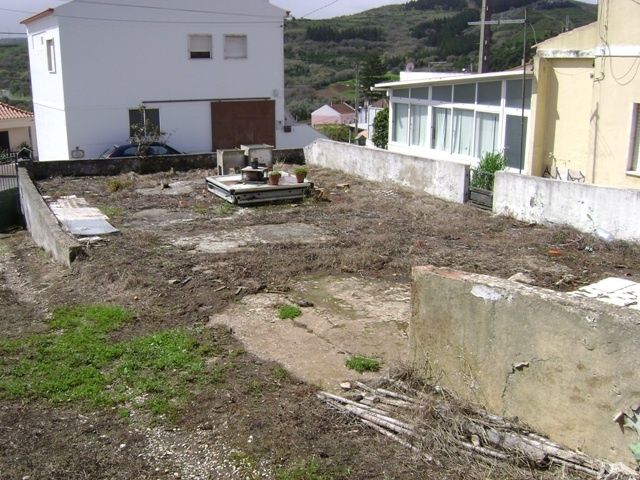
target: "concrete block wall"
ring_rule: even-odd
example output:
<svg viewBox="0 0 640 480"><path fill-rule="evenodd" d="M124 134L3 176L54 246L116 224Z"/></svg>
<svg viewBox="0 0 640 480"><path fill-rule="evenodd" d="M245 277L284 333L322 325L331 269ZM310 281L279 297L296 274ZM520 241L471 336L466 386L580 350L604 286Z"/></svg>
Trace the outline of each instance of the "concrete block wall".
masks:
<svg viewBox="0 0 640 480"><path fill-rule="evenodd" d="M440 384L464 398L484 405L492 412L509 417L515 416L553 439L597 457L636 465L628 446L640 439L629 431L623 434L612 418L619 411L628 411L632 405L640 403L639 359L640 345L640 312L612 306L590 299L578 299L567 294L523 285L506 280L432 267L416 267L413 271L412 317L410 324L410 344L413 361L420 371L435 378Z"/></svg>
<svg viewBox="0 0 640 480"><path fill-rule="evenodd" d="M327 140L317 140L305 148L305 159L308 164L337 170L352 174L371 180L381 182L387 181L427 193L442 199L463 204L466 200L469 180L469 166L465 164L456 162L435 160L395 153L384 150L363 147Z"/></svg>
<svg viewBox="0 0 640 480"><path fill-rule="evenodd" d="M615 240L640 241L640 223L637 218L637 213L640 208L640 190L615 188L535 177L506 172L498 172L495 177L493 211L498 214L507 215L520 220L533 223L569 225L583 232L597 235L607 240Z"/></svg>
<svg viewBox="0 0 640 480"><path fill-rule="evenodd" d="M21 208L23 213L26 225L35 243L52 256L57 262L70 267L71 264L82 251L81 245L71 236L64 231L38 191L25 168L19 168L18 176Z"/></svg>

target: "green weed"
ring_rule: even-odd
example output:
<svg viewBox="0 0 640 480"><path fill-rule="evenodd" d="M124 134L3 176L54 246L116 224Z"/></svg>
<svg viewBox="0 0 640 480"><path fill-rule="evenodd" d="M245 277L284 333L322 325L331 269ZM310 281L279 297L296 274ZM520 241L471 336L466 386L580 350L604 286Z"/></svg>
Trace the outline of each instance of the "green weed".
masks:
<svg viewBox="0 0 640 480"><path fill-rule="evenodd" d="M362 373L370 371L375 372L379 371L381 363L379 360L363 356L357 355L349 358L346 362L347 368L357 371L358 373Z"/></svg>
<svg viewBox="0 0 640 480"><path fill-rule="evenodd" d="M99 207L100 211L105 215L110 218L121 217L123 214L123 209L119 207L111 206L104 206L104 205Z"/></svg>
<svg viewBox="0 0 640 480"><path fill-rule="evenodd" d="M276 380L280 381L284 380L288 378L288 374L287 370L282 367L275 367L272 371L272 377Z"/></svg>
<svg viewBox="0 0 640 480"><path fill-rule="evenodd" d="M45 399L56 403L76 401L93 407L115 406L121 405L135 398L144 398L143 408L155 414L173 414L188 399L195 383L208 380L218 383L223 377L215 371L211 379L206 375L205 359L210 350L182 330L170 330L121 342L111 342L108 335L133 319L133 314L117 306L94 305L92 306L63 308L56 310L50 323L51 331L45 334L33 335L18 340L0 341L0 398L13 397L32 399ZM126 410L119 410L122 417Z"/></svg>
<svg viewBox="0 0 640 480"><path fill-rule="evenodd" d="M281 319L293 319L298 317L302 315L301 309L295 306L286 304L278 307L278 317Z"/></svg>
<svg viewBox="0 0 640 480"><path fill-rule="evenodd" d="M112 193L129 188L134 184L131 180L126 180L114 178L107 181L105 185L108 192Z"/></svg>
<svg viewBox="0 0 640 480"><path fill-rule="evenodd" d="M235 208L235 206L234 205L227 202L224 202L219 205L216 209L216 213L219 215L227 215L233 212Z"/></svg>
<svg viewBox="0 0 640 480"><path fill-rule="evenodd" d="M292 467L288 469L276 472L276 480L332 480L334 477L329 474L322 472L322 468L315 456L303 463Z"/></svg>

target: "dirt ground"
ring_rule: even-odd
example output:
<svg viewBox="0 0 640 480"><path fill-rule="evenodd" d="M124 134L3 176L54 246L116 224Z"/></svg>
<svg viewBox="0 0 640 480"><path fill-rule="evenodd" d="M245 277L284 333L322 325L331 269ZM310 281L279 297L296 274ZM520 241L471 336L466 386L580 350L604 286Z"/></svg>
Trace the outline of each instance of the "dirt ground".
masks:
<svg viewBox="0 0 640 480"><path fill-rule="evenodd" d="M44 196L78 195L103 210L121 232L86 247L87 254L68 270L53 263L22 231L0 237L0 328L9 339L47 330L46 320L56 306L112 302L136 312L136 320L117 334L124 338L172 328L206 329L223 353L218 360L234 371L221 388L198 391L176 419L120 418L112 412L0 396L0 479L149 478L273 478L278 468L316 459L329 474L281 478L409 479L414 478L558 478L559 474L508 470L446 458L441 467L419 461L405 449L331 412L314 398L315 387L305 383L305 342L314 342L336 368L316 371L310 380L319 385L327 375L332 384L349 372L340 370L345 354L362 353L381 357L387 366L406 357L392 354L406 338L410 273L412 265L430 264L504 277L526 272L539 286L568 291L612 275L640 281L639 248L625 243L608 243L568 228L550 228L522 223L470 207L452 204L394 186L372 183L326 170L312 169L310 178L325 191L325 200L307 200L301 203L244 208L231 207L204 190L205 171L140 176L133 174L110 178L54 178L37 184ZM278 302L304 300L314 305L286 330L269 316ZM389 328L389 344L367 344L367 331ZM291 348L287 333L298 330L301 348ZM275 360L293 375L274 378ZM382 313L381 307L390 298L400 302ZM339 308L323 303L329 297ZM344 287L330 289L333 280Z"/></svg>

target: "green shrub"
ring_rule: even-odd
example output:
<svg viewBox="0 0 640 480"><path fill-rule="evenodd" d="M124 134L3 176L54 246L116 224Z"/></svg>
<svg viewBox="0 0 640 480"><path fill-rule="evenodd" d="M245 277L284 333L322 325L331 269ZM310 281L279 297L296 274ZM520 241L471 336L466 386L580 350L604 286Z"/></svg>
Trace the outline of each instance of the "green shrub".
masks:
<svg viewBox="0 0 640 480"><path fill-rule="evenodd" d="M347 368L357 371L359 373L363 373L369 371L375 372L380 370L380 361L376 359L358 355L351 357L346 361Z"/></svg>
<svg viewBox="0 0 640 480"><path fill-rule="evenodd" d="M494 152L492 153L486 152L479 163L477 168L473 171L473 175L471 179L471 186L474 187L492 191L495 172L503 170L506 165L503 154L500 152Z"/></svg>
<svg viewBox="0 0 640 480"><path fill-rule="evenodd" d="M389 109L385 108L377 113L374 119L374 130L372 138L373 143L376 147L386 149L388 142L389 120Z"/></svg>
<svg viewBox="0 0 640 480"><path fill-rule="evenodd" d="M291 305L281 305L278 309L278 317L281 319L293 319L297 317L302 315L301 309L295 306Z"/></svg>

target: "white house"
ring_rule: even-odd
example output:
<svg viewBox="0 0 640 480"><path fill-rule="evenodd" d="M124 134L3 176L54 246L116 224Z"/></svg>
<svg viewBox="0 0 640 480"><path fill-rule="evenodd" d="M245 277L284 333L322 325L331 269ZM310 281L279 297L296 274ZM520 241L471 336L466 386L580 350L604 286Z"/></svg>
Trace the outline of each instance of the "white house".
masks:
<svg viewBox="0 0 640 480"><path fill-rule="evenodd" d="M132 125L146 119L158 125L170 145L184 152L207 151L254 143L277 145L284 132L284 73L283 26L285 11L272 5L266 0L105 0L73 0L24 20L28 35L34 109L40 160L60 160L83 156L89 158L96 157L111 145L128 141Z"/></svg>
<svg viewBox="0 0 640 480"><path fill-rule="evenodd" d="M388 150L436 159L460 161L475 166L485 152L503 152L509 168L521 170L527 167L521 150L530 148L529 123L532 81L533 75L529 70L523 75L522 69L510 71L482 74L466 74L432 75L379 84L375 87L389 91L390 110Z"/></svg>
<svg viewBox="0 0 640 480"><path fill-rule="evenodd" d="M344 124L348 125L356 121L356 112L354 108L345 103L337 103L339 104L328 105L324 105L311 113L311 126L330 124Z"/></svg>

